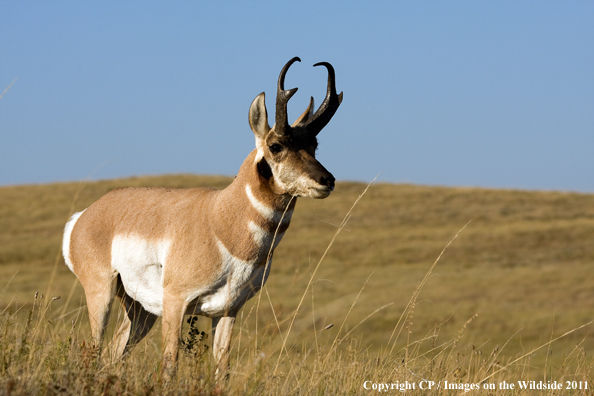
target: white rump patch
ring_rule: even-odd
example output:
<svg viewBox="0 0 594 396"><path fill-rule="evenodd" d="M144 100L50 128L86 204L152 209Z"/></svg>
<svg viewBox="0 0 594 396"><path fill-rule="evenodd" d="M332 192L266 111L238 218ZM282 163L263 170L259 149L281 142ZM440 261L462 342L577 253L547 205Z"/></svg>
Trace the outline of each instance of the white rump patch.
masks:
<svg viewBox="0 0 594 396"><path fill-rule="evenodd" d="M79 212L73 214L65 226L63 238L62 251L65 262L69 269L74 273L73 266L70 257L70 244L72 231L75 224L78 219L84 212L85 211Z"/></svg>
<svg viewBox="0 0 594 396"><path fill-rule="evenodd" d="M129 296L140 303L147 311L159 316L163 314L163 269L165 265L171 242L167 240L157 241L150 241L137 236L125 236L119 235L113 238L111 250L112 268L119 272L126 292Z"/></svg>

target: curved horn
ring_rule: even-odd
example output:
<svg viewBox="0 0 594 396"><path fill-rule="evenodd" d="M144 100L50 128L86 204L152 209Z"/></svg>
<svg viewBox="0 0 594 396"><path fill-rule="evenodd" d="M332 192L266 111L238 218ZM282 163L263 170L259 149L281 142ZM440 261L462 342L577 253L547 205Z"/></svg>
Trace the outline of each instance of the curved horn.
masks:
<svg viewBox="0 0 594 396"><path fill-rule="evenodd" d="M309 132L317 135L328 123L335 113L342 101L343 93L337 95L335 83L335 74L334 69L330 63L326 62L320 62L313 65L315 66L325 66L328 71L328 78L327 93L323 102L319 108L305 125Z"/></svg>
<svg viewBox="0 0 594 396"><path fill-rule="evenodd" d="M276 133L280 135L288 135L290 132L290 127L288 123L287 105L290 98L294 95L298 88L294 88L289 90L284 90L284 84L285 76L290 66L297 61L301 61L299 57L294 57L288 62L284 66L279 76L277 88L276 109L275 121L276 123L274 128Z"/></svg>

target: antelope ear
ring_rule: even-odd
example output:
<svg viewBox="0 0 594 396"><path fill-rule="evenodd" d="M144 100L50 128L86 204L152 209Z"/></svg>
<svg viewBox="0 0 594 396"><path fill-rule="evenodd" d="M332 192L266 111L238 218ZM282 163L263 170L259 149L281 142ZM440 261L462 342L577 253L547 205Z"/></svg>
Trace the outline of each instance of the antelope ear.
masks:
<svg viewBox="0 0 594 396"><path fill-rule="evenodd" d="M314 102L314 98L312 97L311 97L309 105L305 111L291 126L294 127L307 122L309 118L313 115Z"/></svg>
<svg viewBox="0 0 594 396"><path fill-rule="evenodd" d="M249 112L249 123L252 130L255 135L260 139L264 139L269 132L270 128L268 121L267 112L265 104L265 95L263 91L253 101L250 107Z"/></svg>

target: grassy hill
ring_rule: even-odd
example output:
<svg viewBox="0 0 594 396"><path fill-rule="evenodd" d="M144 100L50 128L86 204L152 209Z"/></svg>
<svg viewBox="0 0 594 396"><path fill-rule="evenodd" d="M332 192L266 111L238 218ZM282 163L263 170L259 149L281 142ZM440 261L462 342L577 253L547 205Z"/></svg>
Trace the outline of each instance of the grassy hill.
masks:
<svg viewBox="0 0 594 396"><path fill-rule="evenodd" d="M266 350L266 367L275 366L277 353L287 332L296 307L306 295L287 340L290 355L332 349L332 344L352 330L337 349L342 355L353 351L371 358L403 362L411 356L431 362L440 352L436 345L446 343L451 358L466 362L471 369L470 356L494 357L491 371L551 340L594 319L594 291L589 280L594 270L594 194L433 187L374 183L351 212L349 220L332 245L314 277L311 288L304 294L311 275L340 224L366 184L339 182L335 192L326 200L299 199L289 230L276 251L271 274L264 293L247 304L236 328L236 351L241 351L241 343L254 343L252 352L234 353L236 361L251 359L248 354ZM80 341L89 336L82 289L59 255L63 227L71 212L82 210L111 189L122 186L145 186L180 187L207 186L222 188L230 183L231 178L184 175L173 175L92 182L0 187L0 313L14 328L25 326L23 317L33 308L37 290L46 298L59 296L43 315L63 324L64 340L74 319L74 331ZM593 325L581 329L525 357L521 372L527 377L582 375L592 368L580 359L594 350ZM430 273L412 306L406 306L444 247L467 224ZM143 348L158 351L160 329L154 329ZM281 362L285 373L298 372L289 357ZM209 330L208 320L200 320L199 329Z"/></svg>

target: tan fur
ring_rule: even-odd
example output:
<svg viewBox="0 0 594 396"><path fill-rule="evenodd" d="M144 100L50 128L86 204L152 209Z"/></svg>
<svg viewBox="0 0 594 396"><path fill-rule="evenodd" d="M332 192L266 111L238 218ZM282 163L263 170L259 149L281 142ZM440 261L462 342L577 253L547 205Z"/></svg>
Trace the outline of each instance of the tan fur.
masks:
<svg viewBox="0 0 594 396"><path fill-rule="evenodd" d="M278 242L288 228L297 197L326 198L334 188L334 177L315 159L316 137L301 128L313 113L313 98L307 109L292 126L296 128L292 137L279 134L269 127L263 93L253 101L249 114L249 123L256 137L256 147L244 161L235 180L224 190L204 188L176 189L154 188L122 188L111 191L69 222L65 230L64 253L66 262L79 279L85 291L93 338L97 345L101 345L113 297L118 295L127 314L109 347L110 357L117 358L126 353L147 334L159 315L163 315L164 368L174 369L177 358L180 331L184 314L195 313L213 317L213 350L220 373L226 370L233 324L238 310L264 283L268 275L266 264ZM281 152L271 149L275 144L283 147Z"/></svg>

